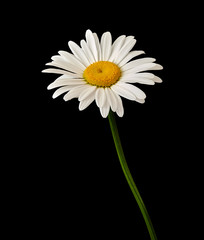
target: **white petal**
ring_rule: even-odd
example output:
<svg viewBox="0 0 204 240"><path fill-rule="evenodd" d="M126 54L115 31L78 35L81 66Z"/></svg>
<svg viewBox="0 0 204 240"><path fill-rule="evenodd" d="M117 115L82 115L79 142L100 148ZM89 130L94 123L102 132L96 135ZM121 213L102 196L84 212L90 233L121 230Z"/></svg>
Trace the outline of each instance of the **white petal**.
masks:
<svg viewBox="0 0 204 240"><path fill-rule="evenodd" d="M154 83L153 79L155 76L154 74L150 73L131 73L127 74L123 74L123 75L120 79L121 82L137 83L141 83L145 84L154 85Z"/></svg>
<svg viewBox="0 0 204 240"><path fill-rule="evenodd" d="M146 97L145 93L141 90L135 86L133 85L121 82L118 82L118 83L114 85L114 86L118 87L116 89L117 92L118 90L118 94L130 100L136 100L136 98L141 99L145 99ZM114 91L114 88L113 89Z"/></svg>
<svg viewBox="0 0 204 240"><path fill-rule="evenodd" d="M141 72L143 73L136 73L135 76L141 78L139 77L144 78L152 79L156 76L154 74L146 72Z"/></svg>
<svg viewBox="0 0 204 240"><path fill-rule="evenodd" d="M155 83L153 80L145 78L136 78L135 84L136 83L137 83L149 85L154 85Z"/></svg>
<svg viewBox="0 0 204 240"><path fill-rule="evenodd" d="M119 117L123 117L124 113L124 110L122 101L119 95L115 94L115 95L117 102L117 107L116 112Z"/></svg>
<svg viewBox="0 0 204 240"><path fill-rule="evenodd" d="M49 90L57 87L71 85L85 85L86 83L84 80L80 79L64 79L60 81L57 80L50 84L47 89L49 89Z"/></svg>
<svg viewBox="0 0 204 240"><path fill-rule="evenodd" d="M134 38L134 36L127 36L125 39L125 40L123 44L122 48L126 45L128 45Z"/></svg>
<svg viewBox="0 0 204 240"><path fill-rule="evenodd" d="M121 49L118 54L118 55L114 61L117 65L118 64L124 59L134 46L136 42L136 40L134 39L130 39L128 42L126 37L126 42Z"/></svg>
<svg viewBox="0 0 204 240"><path fill-rule="evenodd" d="M121 67L124 65L133 58L140 55L146 53L143 51L132 51L130 52L129 52L125 58L120 62L118 66Z"/></svg>
<svg viewBox="0 0 204 240"><path fill-rule="evenodd" d="M120 50L122 46L122 45L124 42L126 36L125 35L121 35L121 36L117 38L114 42L112 46L111 54L109 60L110 62L111 60L111 62L115 60L115 59L118 55L118 53Z"/></svg>
<svg viewBox="0 0 204 240"><path fill-rule="evenodd" d="M86 67L82 64L80 60L78 59L72 54L68 52L64 51L59 51L58 53L67 61L75 65L83 71L84 71Z"/></svg>
<svg viewBox="0 0 204 240"><path fill-rule="evenodd" d="M121 82L138 83L146 84L150 85L154 85L154 80L153 80L155 76L155 75L151 73L146 73L146 72L144 73L123 73L122 77L120 79Z"/></svg>
<svg viewBox="0 0 204 240"><path fill-rule="evenodd" d="M78 77L82 74L78 75L80 74L75 74L64 70L52 68L48 68L50 69L46 69L41 72L46 73L50 73L61 74L74 77L75 75L75 77L78 76Z"/></svg>
<svg viewBox="0 0 204 240"><path fill-rule="evenodd" d="M58 77L55 81L60 81L65 79L69 79L72 78L70 79L77 78L78 78L74 73L74 76L66 75L62 75ZM76 76L77 77L75 77L75 76Z"/></svg>
<svg viewBox="0 0 204 240"><path fill-rule="evenodd" d="M106 94L107 100L109 103L113 112L115 112L117 108L117 102L114 92L109 88L105 88L105 92Z"/></svg>
<svg viewBox="0 0 204 240"><path fill-rule="evenodd" d="M101 59L101 48L100 44L99 39L96 33L93 33L93 34L95 41L98 54L98 59L95 61L100 61Z"/></svg>
<svg viewBox="0 0 204 240"><path fill-rule="evenodd" d="M87 30L86 33L86 38L88 46L92 53L94 57L95 61L98 61L98 51L96 45L95 38L93 34L90 30Z"/></svg>
<svg viewBox="0 0 204 240"><path fill-rule="evenodd" d="M156 76L155 75L151 73L147 72L137 73L133 73L123 72L122 75L123 76L119 79L126 78L133 78L138 77L152 79Z"/></svg>
<svg viewBox="0 0 204 240"><path fill-rule="evenodd" d="M48 65L58 67L73 73L75 73L82 76L83 72L82 70L75 65L72 64L64 61L63 60L59 61L59 59L57 62L55 61L45 64Z"/></svg>
<svg viewBox="0 0 204 240"><path fill-rule="evenodd" d="M87 98L81 101L80 100L79 109L80 111L85 109L86 108L94 101L95 97L95 92L92 92Z"/></svg>
<svg viewBox="0 0 204 240"><path fill-rule="evenodd" d="M75 67L80 70L80 67L77 65L79 65L77 61L76 63L78 64L76 64L66 59L65 58L65 57L58 55L57 56L53 56L51 59L53 60L53 63L64 65L66 66L64 67L68 66L72 66ZM71 53L70 55L72 55Z"/></svg>
<svg viewBox="0 0 204 240"><path fill-rule="evenodd" d="M106 118L108 116L110 109L110 105L107 100L106 98L103 108L102 106L100 109L100 111L103 118Z"/></svg>
<svg viewBox="0 0 204 240"><path fill-rule="evenodd" d="M87 88L82 91L79 96L79 101L81 101L89 97L89 95L96 91L96 86L92 86L88 84L87 83Z"/></svg>
<svg viewBox="0 0 204 240"><path fill-rule="evenodd" d="M122 84L122 81L119 85L119 83L117 83L110 88L117 94L121 96L130 100L133 100L134 101L136 97L135 96L133 93L125 88L124 89L124 85L123 84L126 84L124 83Z"/></svg>
<svg viewBox="0 0 204 240"><path fill-rule="evenodd" d="M91 64L95 62L94 56L93 55L86 42L84 41L86 40L81 40L81 42L80 43L83 50L87 58Z"/></svg>
<svg viewBox="0 0 204 240"><path fill-rule="evenodd" d="M156 76L154 76L154 78L152 80L157 83L161 83L162 81L162 79Z"/></svg>
<svg viewBox="0 0 204 240"><path fill-rule="evenodd" d="M157 60L155 58L151 58L147 57L145 58L143 58L132 61L124 65L121 69L123 71L125 71L138 66L146 63L151 63Z"/></svg>
<svg viewBox="0 0 204 240"><path fill-rule="evenodd" d="M141 103L141 104L145 103L145 99L140 99L136 98L136 102Z"/></svg>
<svg viewBox="0 0 204 240"><path fill-rule="evenodd" d="M87 58L83 51L75 42L71 41L68 42L69 47L74 55L87 67L91 64L90 63Z"/></svg>
<svg viewBox="0 0 204 240"><path fill-rule="evenodd" d="M136 73L148 70L153 70L151 69L157 65L154 63L146 63L141 65L140 65L125 71L124 70L125 74L133 73Z"/></svg>
<svg viewBox="0 0 204 240"><path fill-rule="evenodd" d="M136 77L137 73L132 73L122 72L122 76L121 74L120 80L122 80L124 78L132 78Z"/></svg>
<svg viewBox="0 0 204 240"><path fill-rule="evenodd" d="M57 62L58 60L59 62L63 60L63 57L59 55L55 55L51 57L52 60Z"/></svg>
<svg viewBox="0 0 204 240"><path fill-rule="evenodd" d="M56 81L54 82L59 81L67 79L76 79L74 78L79 79L85 80L83 78L79 77L75 74L71 75L62 75L55 80Z"/></svg>
<svg viewBox="0 0 204 240"><path fill-rule="evenodd" d="M95 97L96 103L99 108L103 107L104 103L105 103L106 97L104 88L97 88L96 90Z"/></svg>
<svg viewBox="0 0 204 240"><path fill-rule="evenodd" d="M72 62L67 61L64 57L60 56L53 56L51 59L54 61L50 63L45 64L48 65L56 66L62 68L63 68L69 71L77 73L82 73L83 71L80 67L80 66L76 61L76 64Z"/></svg>
<svg viewBox="0 0 204 240"><path fill-rule="evenodd" d="M106 32L102 35L101 40L101 50L102 54L101 59L103 61L108 61L111 53L112 37L110 33L111 32Z"/></svg>
<svg viewBox="0 0 204 240"><path fill-rule="evenodd" d="M163 68L164 67L159 64L154 64L156 65L152 67L151 70L162 70Z"/></svg>
<svg viewBox="0 0 204 240"><path fill-rule="evenodd" d="M81 92L82 90L83 92L84 86L79 86L77 87L76 87L70 90L70 91L62 98L66 101L70 100L74 98L78 98Z"/></svg>
<svg viewBox="0 0 204 240"><path fill-rule="evenodd" d="M120 79L121 82L132 83L140 83L149 85L153 85L156 83L152 80L147 78L138 77L137 78L136 73L134 77L124 77Z"/></svg>
<svg viewBox="0 0 204 240"><path fill-rule="evenodd" d="M75 86L70 86L72 85L68 86L64 86L60 88L55 91L52 97L55 98L66 92L67 92L73 88Z"/></svg>
<svg viewBox="0 0 204 240"><path fill-rule="evenodd" d="M134 85L121 82L118 82L116 85L120 86L122 88L127 91L128 91L133 94L135 98L134 101L136 98L141 99L145 99L146 97L145 93L141 90L135 86Z"/></svg>

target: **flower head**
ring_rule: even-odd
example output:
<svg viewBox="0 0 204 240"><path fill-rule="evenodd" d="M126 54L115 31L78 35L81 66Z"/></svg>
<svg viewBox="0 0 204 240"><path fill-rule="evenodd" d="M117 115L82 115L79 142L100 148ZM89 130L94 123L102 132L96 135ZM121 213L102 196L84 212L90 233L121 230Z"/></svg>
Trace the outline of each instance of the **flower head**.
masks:
<svg viewBox="0 0 204 240"><path fill-rule="evenodd" d="M64 100L67 101L77 97L79 101L79 110L83 110L86 108L95 100L96 104L99 108L102 116L105 118L108 116L110 109L114 112L116 112L118 116L122 117L124 113L124 110L121 97L144 104L146 96L145 93L132 83L136 83L153 85L157 82L163 82L160 78L149 72L145 72L148 70L158 70L163 69L161 65L155 63L156 59L148 57L132 60L134 58L144 53L144 51L131 51L136 42L133 36L127 36L123 35L119 37L112 43L112 37L110 32L105 32L99 41L97 34L87 30L85 35L86 41L82 39L80 43L81 47L72 41L67 42L72 53L64 51L58 51L59 55L51 57L52 62L45 64L58 68L48 68L42 72L61 74L55 81L48 86L48 89L58 88L53 95L53 99L65 93Z"/></svg>

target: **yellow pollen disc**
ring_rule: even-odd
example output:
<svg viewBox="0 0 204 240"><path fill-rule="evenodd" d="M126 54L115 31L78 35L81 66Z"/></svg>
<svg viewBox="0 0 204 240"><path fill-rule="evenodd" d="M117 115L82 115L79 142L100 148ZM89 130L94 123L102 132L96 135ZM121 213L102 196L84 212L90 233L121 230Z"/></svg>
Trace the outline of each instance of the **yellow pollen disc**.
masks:
<svg viewBox="0 0 204 240"><path fill-rule="evenodd" d="M83 76L84 78L89 84L100 87L109 87L114 84L118 81L121 75L121 72L119 67L115 64L111 62L107 61L98 61L88 66L84 71Z"/></svg>

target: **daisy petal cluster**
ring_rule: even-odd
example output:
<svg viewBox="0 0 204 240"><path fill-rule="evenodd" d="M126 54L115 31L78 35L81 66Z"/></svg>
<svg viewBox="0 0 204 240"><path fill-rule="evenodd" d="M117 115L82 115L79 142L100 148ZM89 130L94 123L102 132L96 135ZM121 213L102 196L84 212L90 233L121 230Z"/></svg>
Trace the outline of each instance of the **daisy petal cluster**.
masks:
<svg viewBox="0 0 204 240"><path fill-rule="evenodd" d="M152 73L145 71L161 70L162 66L154 62L157 60L154 58L147 57L131 60L144 53L144 51L132 51L136 41L133 36L127 36L123 35L118 37L115 41L112 41L112 37L110 32L104 32L100 40L97 34L87 29L85 36L85 40L81 40L80 46L69 40L68 45L72 53L65 51L58 51L59 55L54 56L51 58L52 62L45 64L53 67L44 70L42 72L60 74L60 76L52 83L48 87L48 89L58 88L53 95L53 99L64 93L64 100L67 101L77 97L79 101L79 110L83 110L89 106L94 100L100 111L101 115L105 118L108 116L110 109L114 112L116 112L118 116L122 117L124 113L123 103L121 97L144 104L146 96L143 91L133 84L145 84L152 85L163 81Z"/></svg>

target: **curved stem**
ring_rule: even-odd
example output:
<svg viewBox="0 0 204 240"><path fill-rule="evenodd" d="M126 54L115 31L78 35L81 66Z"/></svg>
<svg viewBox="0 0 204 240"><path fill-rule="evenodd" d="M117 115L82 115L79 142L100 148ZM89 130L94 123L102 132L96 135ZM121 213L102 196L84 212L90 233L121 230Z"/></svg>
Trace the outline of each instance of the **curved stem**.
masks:
<svg viewBox="0 0 204 240"><path fill-rule="evenodd" d="M116 123L114 114L111 110L108 116L109 121L111 130L113 137L116 149L121 166L127 181L131 190L140 209L146 224L151 240L157 240L156 234L153 227L151 220L143 201L137 188L135 184L127 164L125 157L120 140L120 139Z"/></svg>

